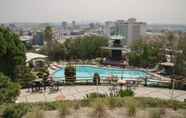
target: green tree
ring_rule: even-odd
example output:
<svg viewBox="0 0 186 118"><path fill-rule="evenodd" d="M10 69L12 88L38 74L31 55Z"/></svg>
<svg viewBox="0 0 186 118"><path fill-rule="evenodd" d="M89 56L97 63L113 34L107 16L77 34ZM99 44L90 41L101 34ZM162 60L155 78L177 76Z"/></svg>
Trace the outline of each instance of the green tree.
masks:
<svg viewBox="0 0 186 118"><path fill-rule="evenodd" d="M20 65L16 66L16 71L15 69L16 77L15 75L16 79L15 78L16 82L17 82L23 87L27 87L29 83L35 79L36 79L36 76L33 76L35 75L31 73L31 68L27 67L24 65Z"/></svg>
<svg viewBox="0 0 186 118"><path fill-rule="evenodd" d="M133 66L145 67L149 66L153 66L157 63L161 61L161 44L157 42L152 42L148 43L146 42L142 39L134 41L131 47L131 52L129 54L129 64Z"/></svg>
<svg viewBox="0 0 186 118"><path fill-rule="evenodd" d="M50 50L46 47L48 46L44 46L40 51L41 55L42 54L48 55L48 58L53 61L58 61L65 58L65 52L64 45L56 42L53 44L53 46L52 50Z"/></svg>
<svg viewBox="0 0 186 118"><path fill-rule="evenodd" d="M8 105L3 112L2 117L5 118L21 118L29 111L29 107L27 105L23 104L11 104L13 105Z"/></svg>
<svg viewBox="0 0 186 118"><path fill-rule="evenodd" d="M17 65L24 65L25 63L25 49L24 44L20 41L18 36L14 33L8 30L9 29L1 28L0 26L0 72L2 72L6 75L10 77L11 79L15 79L15 70Z"/></svg>
<svg viewBox="0 0 186 118"><path fill-rule="evenodd" d="M186 76L186 36L182 37L181 38L179 41L177 48L178 53L176 54L175 69L176 74Z"/></svg>
<svg viewBox="0 0 186 118"><path fill-rule="evenodd" d="M65 75L65 80L68 82L75 82L76 78L76 67L70 64L68 64L65 68L65 73L64 71Z"/></svg>
<svg viewBox="0 0 186 118"><path fill-rule="evenodd" d="M78 58L83 59L90 59L98 57L100 57L102 53L101 47L104 46L108 45L108 39L104 37L96 36L87 36L83 37L80 37L76 39L69 39L65 41L64 45L64 49L66 57Z"/></svg>
<svg viewBox="0 0 186 118"><path fill-rule="evenodd" d="M69 59L90 59L103 56L102 55L102 54L107 55L105 54L109 53L104 50L101 50L101 47L104 46L108 45L108 39L104 37L96 36L87 36L83 37L79 37L75 39L68 39L62 44L60 44L56 42L55 43L53 42L52 50L50 50L46 47L42 49L41 53L48 54L49 58L52 60Z"/></svg>
<svg viewBox="0 0 186 118"><path fill-rule="evenodd" d="M53 50L52 49L53 44L52 46L53 43L53 32L51 27L49 26L48 25L45 29L44 34L45 40L47 43L47 47L49 50Z"/></svg>
<svg viewBox="0 0 186 118"><path fill-rule="evenodd" d="M4 76L1 72L0 75L0 104L13 102L15 101L17 96L18 96L20 92L20 88L19 84L11 82L7 76Z"/></svg>

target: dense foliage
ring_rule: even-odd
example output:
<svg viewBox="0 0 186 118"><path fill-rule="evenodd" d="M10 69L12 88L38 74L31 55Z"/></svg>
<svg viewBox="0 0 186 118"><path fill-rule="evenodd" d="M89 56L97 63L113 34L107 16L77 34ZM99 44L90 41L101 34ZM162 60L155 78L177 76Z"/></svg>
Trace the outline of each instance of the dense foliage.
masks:
<svg viewBox="0 0 186 118"><path fill-rule="evenodd" d="M15 79L15 70L17 65L21 65L25 64L25 49L24 44L20 41L18 36L14 33L8 30L9 29L1 28L0 26L0 72L2 72L6 75L10 77L11 79Z"/></svg>
<svg viewBox="0 0 186 118"><path fill-rule="evenodd" d="M49 51L50 52L53 48L53 34L52 27L48 26L45 28L44 35L44 37L47 44L47 48ZM48 53L49 56L51 53Z"/></svg>
<svg viewBox="0 0 186 118"><path fill-rule="evenodd" d="M94 85L96 85L100 84L100 79L101 81L100 76L98 73L94 73L93 80Z"/></svg>
<svg viewBox="0 0 186 118"><path fill-rule="evenodd" d="M16 98L19 94L20 90L20 88L19 84L11 82L9 78L6 76L4 76L1 72L0 74L0 104L5 103L14 102Z"/></svg>
<svg viewBox="0 0 186 118"><path fill-rule="evenodd" d="M16 72L15 78L15 82L19 83L22 87L27 87L32 80L36 79L36 76L35 75L31 73L31 68L27 67L24 65L20 65L16 66L16 68L15 72Z"/></svg>
<svg viewBox="0 0 186 118"><path fill-rule="evenodd" d="M19 104L15 105L11 105L7 106L3 113L3 118L22 118L28 111L29 110L27 106L23 104Z"/></svg>
<svg viewBox="0 0 186 118"><path fill-rule="evenodd" d="M142 40L138 40L134 41L131 47L131 52L129 54L129 64L133 66L143 67L147 67L152 66L161 61L162 57L161 56L161 44L157 42L155 43L156 42L150 43L148 43L141 39Z"/></svg>
<svg viewBox="0 0 186 118"><path fill-rule="evenodd" d="M65 81L70 82L75 82L76 78L76 67L70 64L68 64L65 68L65 73L64 71L65 77Z"/></svg>
<svg viewBox="0 0 186 118"><path fill-rule="evenodd" d="M62 44L56 43L58 42L53 42L52 50L47 49L47 47L46 47L41 51L44 52L46 54L48 54L50 59L54 60L67 59L90 59L98 57L105 55L106 52L103 50L101 50L101 47L107 45L108 43L108 39L104 37L96 36L84 36L86 37L81 37L74 39L68 39Z"/></svg>
<svg viewBox="0 0 186 118"><path fill-rule="evenodd" d="M185 37L181 37L181 40L180 38L177 48L179 52L180 50L180 53L177 53L175 63L175 70L176 74L186 76L186 35Z"/></svg>
<svg viewBox="0 0 186 118"><path fill-rule="evenodd" d="M122 97L130 96L134 96L134 91L131 89L126 89L124 90L120 90L119 92L119 96Z"/></svg>

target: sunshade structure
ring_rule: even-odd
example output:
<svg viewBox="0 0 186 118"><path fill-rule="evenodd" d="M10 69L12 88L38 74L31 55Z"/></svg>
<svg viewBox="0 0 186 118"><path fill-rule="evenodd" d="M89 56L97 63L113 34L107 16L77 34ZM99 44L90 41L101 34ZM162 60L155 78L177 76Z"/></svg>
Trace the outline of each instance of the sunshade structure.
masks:
<svg viewBox="0 0 186 118"><path fill-rule="evenodd" d="M46 59L47 57L47 56L40 54L29 52L27 53L26 54L26 62L33 61L31 60L38 59Z"/></svg>
<svg viewBox="0 0 186 118"><path fill-rule="evenodd" d="M165 66L174 67L174 63L168 62L162 62L164 63L160 63L160 65Z"/></svg>

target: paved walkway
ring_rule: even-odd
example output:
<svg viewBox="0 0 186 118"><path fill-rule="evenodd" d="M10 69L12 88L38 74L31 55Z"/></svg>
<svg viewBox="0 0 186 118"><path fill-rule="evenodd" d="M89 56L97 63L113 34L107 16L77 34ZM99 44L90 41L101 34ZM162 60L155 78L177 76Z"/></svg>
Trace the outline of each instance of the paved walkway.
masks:
<svg viewBox="0 0 186 118"><path fill-rule="evenodd" d="M64 86L60 87L59 91L55 92L50 92L48 88L47 91L42 93L31 93L26 91L28 90L21 90L21 93L17 100L17 102L43 102L52 101L56 101L59 96L64 96L64 99L67 100L77 100L82 99L89 93L96 92L109 94L111 86ZM168 89L158 88L137 87L134 91L135 91L135 96L146 97L155 97L165 99L170 99L172 94L172 90ZM186 91L179 90L175 90L174 93L174 99L181 101L185 101L183 100L186 99Z"/></svg>

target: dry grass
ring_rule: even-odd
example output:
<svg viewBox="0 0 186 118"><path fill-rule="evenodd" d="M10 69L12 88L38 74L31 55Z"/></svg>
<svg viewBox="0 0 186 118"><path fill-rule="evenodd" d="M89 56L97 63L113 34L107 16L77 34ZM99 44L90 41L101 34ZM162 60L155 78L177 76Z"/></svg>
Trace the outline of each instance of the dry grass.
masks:
<svg viewBox="0 0 186 118"><path fill-rule="evenodd" d="M44 118L43 112L44 111L40 110L37 109L33 111L28 113L27 114L25 118Z"/></svg>
<svg viewBox="0 0 186 118"><path fill-rule="evenodd" d="M166 113L165 108L157 108L155 109L151 109L150 112L150 118L163 118L165 115L165 111Z"/></svg>
<svg viewBox="0 0 186 118"><path fill-rule="evenodd" d="M98 100L94 100L96 101L92 103L93 111L93 113L91 115L92 118L108 118L108 116L105 106L104 102L100 99L96 99Z"/></svg>
<svg viewBox="0 0 186 118"><path fill-rule="evenodd" d="M68 105L64 103L62 104L60 104L59 109L59 117L62 118L66 118L66 116L70 114L70 109Z"/></svg>
<svg viewBox="0 0 186 118"><path fill-rule="evenodd" d="M73 106L74 109L76 110L80 109L81 105L79 102L75 102Z"/></svg>
<svg viewBox="0 0 186 118"><path fill-rule="evenodd" d="M136 116L137 108L136 103L132 102L129 102L127 108L128 106L127 110L129 118L130 117L135 117Z"/></svg>

